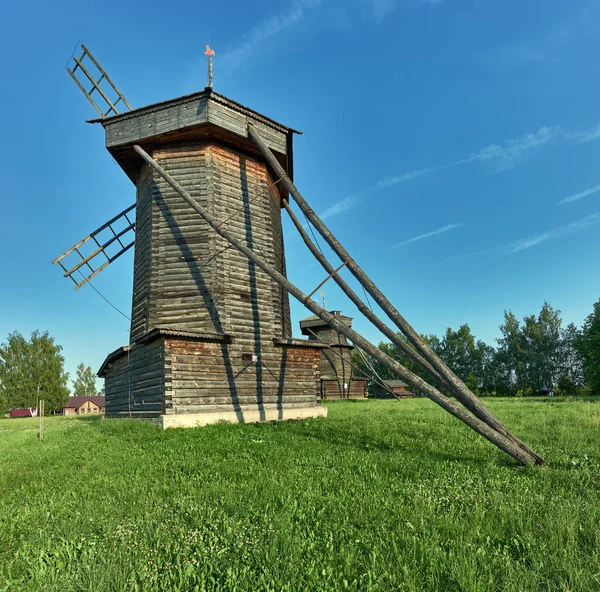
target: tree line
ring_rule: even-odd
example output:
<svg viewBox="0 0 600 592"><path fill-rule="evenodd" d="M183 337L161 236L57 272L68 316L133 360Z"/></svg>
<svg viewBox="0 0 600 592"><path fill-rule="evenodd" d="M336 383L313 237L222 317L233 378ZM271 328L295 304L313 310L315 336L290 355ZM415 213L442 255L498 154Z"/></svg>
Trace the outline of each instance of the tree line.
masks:
<svg viewBox="0 0 600 592"><path fill-rule="evenodd" d="M488 344L474 336L468 324L461 325L457 330L448 327L443 336L431 335L421 335L433 350L474 393L483 396L526 396L548 394L564 395L585 394L600 394L600 300L593 305L593 309L580 329L572 323L564 326L559 312L546 302L539 313L524 317L521 321L510 311L504 311L504 322L500 327L501 335L494 346ZM413 361L394 345L388 342L381 342L378 348L438 388L443 389L441 384L425 370L416 367ZM376 387L374 374L383 380L397 378L388 369L366 354L367 362L353 351L355 363L371 381L370 385L373 392Z"/></svg>
<svg viewBox="0 0 600 592"><path fill-rule="evenodd" d="M69 385L69 376L64 367L65 360L62 354L62 348L49 333L36 330L27 339L17 331L9 334L6 342L0 345L0 418L10 409L29 408L37 408L39 399L44 399L45 413L58 412L67 403L71 392ZM99 394L96 385L94 373L90 366L80 363L77 368L77 375L73 381L73 395L82 396L91 396Z"/></svg>

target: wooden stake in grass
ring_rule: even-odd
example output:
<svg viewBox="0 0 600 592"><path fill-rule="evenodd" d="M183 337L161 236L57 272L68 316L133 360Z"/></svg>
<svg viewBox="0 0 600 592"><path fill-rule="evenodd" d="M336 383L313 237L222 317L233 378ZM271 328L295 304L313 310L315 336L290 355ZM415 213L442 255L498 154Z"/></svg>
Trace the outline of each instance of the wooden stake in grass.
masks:
<svg viewBox="0 0 600 592"><path fill-rule="evenodd" d="M39 424L39 436L40 440L43 440L44 424L44 400L39 400L38 404Z"/></svg>

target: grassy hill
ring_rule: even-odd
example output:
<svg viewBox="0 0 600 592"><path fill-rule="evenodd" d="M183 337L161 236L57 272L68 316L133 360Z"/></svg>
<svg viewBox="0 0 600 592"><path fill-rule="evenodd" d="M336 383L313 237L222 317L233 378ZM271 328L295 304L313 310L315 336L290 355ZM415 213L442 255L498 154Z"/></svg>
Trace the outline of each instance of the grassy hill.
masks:
<svg viewBox="0 0 600 592"><path fill-rule="evenodd" d="M37 439L37 419L0 420L0 590L88 591L139 590L483 590L600 590L600 404L592 401L553 400L492 400L489 405L505 424L546 458L547 467L519 468L511 459L427 400L343 402L329 403L329 418L276 424L211 426L199 429L161 431L146 423L98 418L48 418L43 443Z"/></svg>

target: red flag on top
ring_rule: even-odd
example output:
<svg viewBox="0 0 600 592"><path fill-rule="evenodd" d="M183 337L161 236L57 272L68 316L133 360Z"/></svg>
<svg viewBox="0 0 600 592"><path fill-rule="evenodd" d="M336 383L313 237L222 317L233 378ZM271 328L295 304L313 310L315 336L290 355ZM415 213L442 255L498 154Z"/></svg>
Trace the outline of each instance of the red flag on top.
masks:
<svg viewBox="0 0 600 592"><path fill-rule="evenodd" d="M211 57L215 55L214 49L213 51L207 44L206 46L205 55Z"/></svg>

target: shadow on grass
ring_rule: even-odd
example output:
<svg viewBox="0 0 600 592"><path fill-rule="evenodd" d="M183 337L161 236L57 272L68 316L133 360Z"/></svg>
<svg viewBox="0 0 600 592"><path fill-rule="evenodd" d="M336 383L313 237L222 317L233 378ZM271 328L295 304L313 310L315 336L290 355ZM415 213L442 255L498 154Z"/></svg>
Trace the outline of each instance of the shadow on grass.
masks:
<svg viewBox="0 0 600 592"><path fill-rule="evenodd" d="M76 416L68 419L73 419L79 421L91 423L96 423L105 419L106 418L102 415L98 414L94 415Z"/></svg>
<svg viewBox="0 0 600 592"><path fill-rule="evenodd" d="M389 454L394 453L413 458L420 458L425 462L428 458L435 461L468 463L481 466L488 465L490 461L476 457L442 450L444 446L444 441L435 441L441 450L424 449L422 437L418 435L412 436L403 432L403 438L409 438L410 442L404 443L392 442L367 434L348 433L338 429L329 428L325 431L316 431L296 432L293 436L322 441L325 444L368 452L375 451ZM517 463L508 458L505 466L514 467Z"/></svg>

